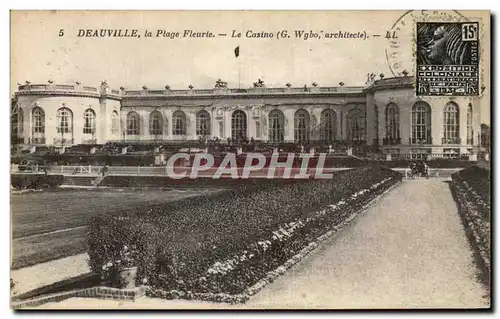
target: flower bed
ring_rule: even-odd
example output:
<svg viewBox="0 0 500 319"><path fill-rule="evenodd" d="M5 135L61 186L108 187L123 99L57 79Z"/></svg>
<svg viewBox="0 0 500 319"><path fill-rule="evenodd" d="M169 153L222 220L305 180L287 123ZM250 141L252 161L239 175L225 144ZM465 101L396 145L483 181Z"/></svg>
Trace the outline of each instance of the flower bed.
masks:
<svg viewBox="0 0 500 319"><path fill-rule="evenodd" d="M491 213L490 198L490 184L489 171L476 167L471 167L452 175L452 180L450 187L454 198L457 204L459 213L474 254L476 262L481 272L480 280L488 287L490 283L491 265L491 221L490 217Z"/></svg>
<svg viewBox="0 0 500 319"><path fill-rule="evenodd" d="M338 173L334 180L317 180L304 183L284 184L270 182L264 185L242 185L229 192L147 207L142 211L126 211L118 215L94 217L92 221L89 236L89 252L91 267L94 271L102 273L102 266L117 258L114 254L120 251L124 245L137 247L142 254L137 260L138 280L151 286L150 295L168 298L196 298L234 302L259 289L259 281L285 271L292 258L319 238L347 221L368 202L401 180L402 175L381 167L369 167Z"/></svg>

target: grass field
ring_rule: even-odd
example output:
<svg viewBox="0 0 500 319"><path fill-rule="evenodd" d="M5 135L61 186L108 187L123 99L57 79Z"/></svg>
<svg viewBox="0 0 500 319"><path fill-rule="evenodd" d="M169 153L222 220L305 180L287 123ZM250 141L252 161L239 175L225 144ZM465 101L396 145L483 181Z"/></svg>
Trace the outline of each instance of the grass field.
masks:
<svg viewBox="0 0 500 319"><path fill-rule="evenodd" d="M218 191L213 189L153 190L130 190L119 189L115 190L62 190L38 192L11 195L12 247L12 268L16 269L84 252L85 250L86 227L89 217L93 215L116 211L122 209L175 200L204 193Z"/></svg>

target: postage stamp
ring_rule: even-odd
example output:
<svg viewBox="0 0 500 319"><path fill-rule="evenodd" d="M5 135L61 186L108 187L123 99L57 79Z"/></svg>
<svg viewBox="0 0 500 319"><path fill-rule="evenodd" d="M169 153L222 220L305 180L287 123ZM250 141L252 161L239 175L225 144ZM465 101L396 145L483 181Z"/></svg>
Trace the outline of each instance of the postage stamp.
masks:
<svg viewBox="0 0 500 319"><path fill-rule="evenodd" d="M417 22L417 43L416 47L417 73L416 77L417 95L425 95L438 96L442 95L469 96L479 95L479 22L450 22L446 23L424 22Z"/></svg>

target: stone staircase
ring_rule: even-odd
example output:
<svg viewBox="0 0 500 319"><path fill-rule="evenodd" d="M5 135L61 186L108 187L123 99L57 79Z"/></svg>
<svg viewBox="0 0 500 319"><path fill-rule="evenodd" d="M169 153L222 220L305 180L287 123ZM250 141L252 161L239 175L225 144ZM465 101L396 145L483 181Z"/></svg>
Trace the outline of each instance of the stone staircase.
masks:
<svg viewBox="0 0 500 319"><path fill-rule="evenodd" d="M93 186L97 187L100 182L106 177L104 176L102 176L100 175L91 182Z"/></svg>
<svg viewBox="0 0 500 319"><path fill-rule="evenodd" d="M87 175L87 176L66 175L65 174L64 179L62 185L65 186L94 186L93 182L96 178L96 176Z"/></svg>

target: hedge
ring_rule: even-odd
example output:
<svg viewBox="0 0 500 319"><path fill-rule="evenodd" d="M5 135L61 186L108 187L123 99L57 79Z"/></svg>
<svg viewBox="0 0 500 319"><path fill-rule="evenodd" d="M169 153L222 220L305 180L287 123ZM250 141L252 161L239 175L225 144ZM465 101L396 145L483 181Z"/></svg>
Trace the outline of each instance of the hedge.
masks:
<svg viewBox="0 0 500 319"><path fill-rule="evenodd" d="M265 185L269 184L271 179L263 178L241 178L237 179L227 178L209 178L211 177L192 179L188 177L180 179L175 179L170 177L164 176L116 175L107 175L99 184L99 186L124 187L221 187L228 188L236 187L239 185ZM298 183L307 182L307 179L274 179L272 183L281 184Z"/></svg>
<svg viewBox="0 0 500 319"><path fill-rule="evenodd" d="M491 171L487 169L476 166L471 166L456 173L451 176L454 181L464 181L480 196L482 200L488 203L490 202L491 190Z"/></svg>
<svg viewBox="0 0 500 319"><path fill-rule="evenodd" d="M431 168L465 168L470 166L476 163L471 161L456 159L433 159L425 161L427 165ZM409 160L411 159L405 160L396 159L391 161L373 161L379 163L388 167L395 168L407 168L412 163L419 160Z"/></svg>
<svg viewBox="0 0 500 319"><path fill-rule="evenodd" d="M267 184L238 185L229 191L146 207L139 210L128 210L113 214L108 214L92 217L89 230L88 243L89 263L93 271L103 274L103 266L116 260L118 252L125 246L135 246L140 253L137 262L139 283L145 280L153 287L166 290L178 289L183 291L238 294L259 280L266 271L284 261L314 238L319 236L335 223L347 218L347 214L394 183L403 179L401 175L385 168L376 166L337 173L333 180L315 180L302 183L283 184L270 179ZM242 254L247 256L242 268L229 274L208 276L207 271L222 261L229 260ZM316 216L315 212L332 208L332 203L339 203L333 213ZM284 230L293 240L285 241L277 230ZM263 245L269 245L269 249L258 248L264 237L274 241L265 240ZM339 210L349 196L354 196L349 205ZM384 183L380 188L369 188Z"/></svg>
<svg viewBox="0 0 500 319"><path fill-rule="evenodd" d="M64 178L63 175L57 175L27 174L11 174L11 184L14 188L23 189L55 188L58 187L63 183Z"/></svg>
<svg viewBox="0 0 500 319"><path fill-rule="evenodd" d="M459 214L463 224L467 236L473 251L476 263L480 271L480 280L485 284L487 289L490 289L491 277L491 219L490 186L490 171L486 169L475 166L473 166L452 175L452 181L450 184L452 194L457 204Z"/></svg>

